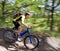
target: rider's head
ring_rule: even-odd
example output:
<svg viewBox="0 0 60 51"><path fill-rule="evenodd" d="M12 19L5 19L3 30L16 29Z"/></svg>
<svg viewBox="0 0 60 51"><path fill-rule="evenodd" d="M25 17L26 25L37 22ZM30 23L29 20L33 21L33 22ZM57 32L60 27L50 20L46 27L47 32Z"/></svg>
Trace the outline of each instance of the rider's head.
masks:
<svg viewBox="0 0 60 51"><path fill-rule="evenodd" d="M30 13L28 12L25 13L25 18L30 18Z"/></svg>

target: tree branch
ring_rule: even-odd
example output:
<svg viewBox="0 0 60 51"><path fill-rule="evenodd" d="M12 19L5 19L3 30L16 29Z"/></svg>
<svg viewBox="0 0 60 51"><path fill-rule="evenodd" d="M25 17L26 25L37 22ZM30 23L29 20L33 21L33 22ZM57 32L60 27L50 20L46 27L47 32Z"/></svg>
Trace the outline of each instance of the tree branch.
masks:
<svg viewBox="0 0 60 51"><path fill-rule="evenodd" d="M58 4L55 6L53 7L55 8L59 6L60 4L60 0L59 0Z"/></svg>

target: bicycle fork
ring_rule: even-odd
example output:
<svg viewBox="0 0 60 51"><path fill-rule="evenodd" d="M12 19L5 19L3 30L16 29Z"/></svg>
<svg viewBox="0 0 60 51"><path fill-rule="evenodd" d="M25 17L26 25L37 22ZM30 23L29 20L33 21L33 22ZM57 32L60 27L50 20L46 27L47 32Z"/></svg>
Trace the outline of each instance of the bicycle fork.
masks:
<svg viewBox="0 0 60 51"><path fill-rule="evenodd" d="M29 40L31 44L32 42L32 36L29 32Z"/></svg>
<svg viewBox="0 0 60 51"><path fill-rule="evenodd" d="M31 44L32 42L32 35L29 36L30 42Z"/></svg>

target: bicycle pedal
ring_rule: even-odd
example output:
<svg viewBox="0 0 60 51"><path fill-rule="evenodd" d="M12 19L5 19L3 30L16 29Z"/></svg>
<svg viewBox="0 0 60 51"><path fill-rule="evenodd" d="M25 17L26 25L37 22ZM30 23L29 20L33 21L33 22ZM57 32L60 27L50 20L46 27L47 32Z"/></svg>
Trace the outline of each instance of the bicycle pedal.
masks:
<svg viewBox="0 0 60 51"><path fill-rule="evenodd" d="M18 40L20 43L23 39L24 38L19 38L18 36Z"/></svg>

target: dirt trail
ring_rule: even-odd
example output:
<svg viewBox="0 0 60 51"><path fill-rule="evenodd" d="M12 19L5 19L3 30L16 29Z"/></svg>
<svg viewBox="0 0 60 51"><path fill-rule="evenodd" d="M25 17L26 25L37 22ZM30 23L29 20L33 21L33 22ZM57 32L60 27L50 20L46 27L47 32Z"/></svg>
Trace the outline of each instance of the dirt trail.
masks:
<svg viewBox="0 0 60 51"><path fill-rule="evenodd" d="M60 39L53 37L42 37L42 41L40 42L38 47L37 48L33 50L29 50L25 48L23 42L21 42L19 43L21 48L20 49L12 50L10 49L8 50L9 46L11 46L11 45L4 42L3 35L4 30L2 30L4 29L0 30L0 51L56 51L60 51ZM40 38L39 39L40 41ZM15 48L15 47L14 46L14 48Z"/></svg>

